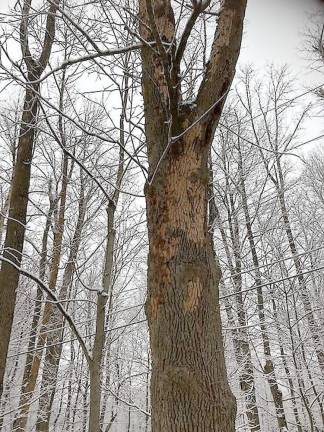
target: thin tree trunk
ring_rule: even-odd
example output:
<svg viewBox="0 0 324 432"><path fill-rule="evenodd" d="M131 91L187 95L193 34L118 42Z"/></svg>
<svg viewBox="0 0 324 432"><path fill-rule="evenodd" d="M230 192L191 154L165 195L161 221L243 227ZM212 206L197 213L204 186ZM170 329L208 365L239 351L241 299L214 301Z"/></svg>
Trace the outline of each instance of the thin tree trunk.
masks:
<svg viewBox="0 0 324 432"><path fill-rule="evenodd" d="M306 410L309 420L310 431L313 432L314 430L314 421L309 402L306 392L303 377L299 374L300 367L298 367L298 359L296 355L296 349L291 321L290 314L290 309L287 292L285 290L285 296L286 308L288 320L288 325L290 337L292 352L292 357L297 376L298 389L302 399L304 407ZM295 299L294 293L293 292L294 307L294 311L296 319L297 324L297 328L299 340L301 340L301 338L298 320Z"/></svg>
<svg viewBox="0 0 324 432"><path fill-rule="evenodd" d="M276 186L286 234L287 236L289 246L292 256L297 275L297 277L301 292L301 296L314 345L319 366L323 375L324 373L324 355L323 344L320 335L320 329L314 314L310 298L308 292L305 279L302 273L302 268L299 255L298 255L296 243L291 226L285 198L284 187L284 180L280 160L277 159L277 167L280 184L276 183Z"/></svg>
<svg viewBox="0 0 324 432"><path fill-rule="evenodd" d="M299 378L301 370L305 370L308 378L321 414L322 425L324 425L323 410L323 406L322 402L319 397L314 380L312 375L312 371L309 365L306 354L305 347L300 327L299 310L296 301L296 297L294 292L294 288L292 285L293 310L295 321L295 327L296 327L299 340L298 345L300 349L304 366L303 367L296 368L296 372ZM315 418L312 412L312 408L313 404L309 403L304 384L303 379L301 379L301 387L303 390L303 401L309 416L311 416L311 426L317 431L318 429L315 424ZM297 359L296 352L297 348L293 347L292 352L295 363L297 366L297 362L301 359ZM293 341L292 334L293 336L292 327L289 319L289 329L291 333L291 340ZM287 270L285 274L288 274Z"/></svg>
<svg viewBox="0 0 324 432"><path fill-rule="evenodd" d="M150 355L148 354L147 364L147 368L148 372L146 373L145 392L145 408L146 412L149 412L150 408L149 401L149 386L150 376L149 372L150 366ZM145 418L145 427L144 432L148 432L149 426L149 418L147 415Z"/></svg>
<svg viewBox="0 0 324 432"><path fill-rule="evenodd" d="M85 390L83 396L83 408L82 427L82 431L85 432L86 432L87 428L87 421L88 405L89 407L88 400L88 394L89 378L87 377L86 381Z"/></svg>
<svg viewBox="0 0 324 432"><path fill-rule="evenodd" d="M283 345L281 334L281 330L278 317L277 308L276 302L274 297L272 294L272 302L274 318L276 325L278 336L279 347L280 349L280 353L283 363L289 386L291 397L293 409L294 416L297 427L298 432L302 432L302 428L299 416L298 408L296 402L296 397L293 380L287 363L286 354Z"/></svg>
<svg viewBox="0 0 324 432"><path fill-rule="evenodd" d="M101 429L107 432L109 431L117 417L118 411L114 412L112 407L112 413L108 425L104 429L104 423L106 414L108 398L109 394L107 390L109 388L111 381L111 367L112 369L111 353L112 335L111 332L107 335L106 342L106 354L105 352L106 360L106 364L105 369L106 373L105 382L105 387L106 391L104 392L101 410L100 421L100 425ZM111 316L109 312L113 311L113 290L111 290L110 295L108 309L108 313L106 319L106 328L108 329L110 325L111 320Z"/></svg>
<svg viewBox="0 0 324 432"><path fill-rule="evenodd" d="M5 220L7 216L7 213L9 209L10 197L10 190L9 190L4 203L1 209L0 214L0 244L1 246L3 234L4 230Z"/></svg>
<svg viewBox="0 0 324 432"><path fill-rule="evenodd" d="M244 303L242 293L241 260L238 233L238 222L235 223L237 235L235 237L231 222L232 218L230 210L228 208L228 216L235 257L235 268L232 262L229 246L224 228L220 218L213 191L213 176L211 167L210 172L210 179L209 218L210 219L209 226L213 237L213 227L216 221L220 232L228 263L231 275L234 282L235 290L238 294L236 298L239 321L239 329L237 329L237 325L233 316L231 307L228 300L225 303L225 310L230 324L234 348L235 358L240 369L239 378L240 387L244 397L246 409L246 414L251 432L255 432L260 430L260 421L256 397L253 367L249 343L249 338L247 330L247 321L244 309Z"/></svg>
<svg viewBox="0 0 324 432"><path fill-rule="evenodd" d="M92 352L92 360L89 365L90 381L90 401L89 424L89 432L100 432L101 389L101 371L102 355L105 338L106 304L110 294L111 286L113 262L113 257L115 237L114 219L115 209L115 205L112 200L108 205L107 215L108 213L107 242L104 274L103 279L103 289L98 294L96 313L96 330L94 344Z"/></svg>
<svg viewBox="0 0 324 432"><path fill-rule="evenodd" d="M9 210L3 256L7 259L12 261L20 267L25 235L28 198L35 134L37 123L39 85L37 82L47 65L51 51L55 33L55 17L59 1L56 0L50 4L46 20L46 25L43 46L39 59L34 60L29 50L28 35L27 27L31 5L31 0L25 0L24 2L20 29L21 49L27 68L28 83L26 88L24 104L20 128L17 153L12 177ZM19 271L7 262L2 262L0 273L0 284L1 288L0 303L0 397L2 393L6 361L13 321L17 290L19 281Z"/></svg>
<svg viewBox="0 0 324 432"><path fill-rule="evenodd" d="M16 358L10 375L6 381L6 384L2 395L0 407L0 431L2 431L3 424L4 420L4 412L7 402L10 401L11 389L12 384L15 382L16 375L18 370L19 370L19 356L16 356ZM23 336L24 329L22 327L18 345L18 351L17 349L18 353L21 346L21 340Z"/></svg>
<svg viewBox="0 0 324 432"><path fill-rule="evenodd" d="M101 427L101 367L103 355L103 349L105 341L106 305L109 299L109 306L112 306L113 286L112 277L113 279L113 263L116 231L114 226L115 224L115 213L119 198L122 181L124 173L124 156L125 136L124 127L125 111L127 106L128 90L128 77L125 73L125 90L122 96L122 112L120 116L120 145L118 168L116 178L115 189L108 203L107 210L107 238L104 270L102 282L102 290L98 292L98 296L96 310L96 326L94 342L92 353L92 359L89 363L90 395L89 420L89 432L101 432Z"/></svg>
<svg viewBox="0 0 324 432"><path fill-rule="evenodd" d="M66 432L70 431L71 424L70 419L71 415L72 397L73 393L72 386L73 371L74 357L73 344L73 340L70 344L70 356L69 369L68 384L67 397L67 401L64 416L64 422L63 427ZM81 361L80 369L82 370L83 362ZM56 422L57 421L59 417L57 414L56 418Z"/></svg>
<svg viewBox="0 0 324 432"><path fill-rule="evenodd" d="M49 432L50 419L54 397L57 377L63 345L59 343L62 340L64 332L64 316L56 309L54 308L51 321L53 325L60 330L48 334L47 340L48 348L46 348L41 386L41 397L39 403L39 412L36 427L37 432ZM79 202L79 209L78 218L71 245L70 253L68 259L63 275L62 284L59 295L59 300L64 300L68 295L69 289L71 285L76 265L76 261L81 241L82 232L86 210L86 202L84 194L84 186L82 180Z"/></svg>
<svg viewBox="0 0 324 432"><path fill-rule="evenodd" d="M34 356L34 350L36 345L38 326L41 316L42 300L43 296L42 291L37 285L37 289L33 316L28 345L27 354L25 362L21 392L19 402L19 407L25 405L31 396L28 392L28 384ZM39 278L43 281L45 276L47 255L48 240L48 236L52 220L53 213L58 200L53 199L51 195L51 186L49 189L49 201L50 203L48 212L46 217L46 221L42 239L42 248L39 269Z"/></svg>
<svg viewBox="0 0 324 432"><path fill-rule="evenodd" d="M266 329L266 326L264 310L264 301L263 292L261 286L262 283L261 274L259 267L259 260L253 234L251 219L249 212L244 178L243 161L240 147L238 147L238 163L240 179L240 190L242 198L242 205L245 217L245 221L252 260L255 273L255 283L257 287L257 307L261 330L261 334L265 359L265 364L263 368L266 378L269 384L270 389L275 406L277 419L279 430L287 430L287 422L283 402L282 393L278 385L273 362L272 357L270 342Z"/></svg>
<svg viewBox="0 0 324 432"><path fill-rule="evenodd" d="M25 431L27 423L30 406L29 401L34 392L40 368L43 351L49 332L52 329L48 327L55 307L52 303L45 303L43 316L41 322L41 328L36 347L36 349L30 368L30 372L25 385L25 392L22 396L23 400L22 401L21 407L14 421L14 428L18 431ZM50 275L49 284L49 289L55 292L61 254L65 216L66 199L68 182L68 159L65 155L63 161L62 179L62 183L60 195L60 205L58 214L58 218L56 222L53 243L53 250Z"/></svg>
<svg viewBox="0 0 324 432"><path fill-rule="evenodd" d="M89 432L100 432L101 430L101 383L101 370L102 356L105 339L106 305L108 299L110 295L112 276L114 245L115 239L114 216L116 207L113 201L109 201L107 213L108 215L107 242L103 283L103 287L102 291L98 293L97 307L96 312L96 330L94 343L92 353L92 360L89 365L90 390L89 423Z"/></svg>

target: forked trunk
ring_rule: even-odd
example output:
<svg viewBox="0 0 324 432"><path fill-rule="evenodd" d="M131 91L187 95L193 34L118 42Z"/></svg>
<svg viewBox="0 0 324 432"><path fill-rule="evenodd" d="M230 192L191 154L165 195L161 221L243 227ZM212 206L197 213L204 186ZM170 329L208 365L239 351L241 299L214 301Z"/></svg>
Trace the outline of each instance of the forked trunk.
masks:
<svg viewBox="0 0 324 432"><path fill-rule="evenodd" d="M193 12L177 45L175 17L171 2L167 0L139 0L140 33L143 40L154 43L154 48L144 44L142 51L143 76L142 82L145 118L145 128L149 169L149 178L145 188L149 245L146 313L148 320L152 358L151 402L152 408L152 432L234 432L236 404L227 381L218 297L218 287L221 275L215 258L212 241L208 228L208 155L224 102L233 78L240 48L246 4L246 0L223 0L220 11L209 61L193 104L182 104L181 73L181 63L188 39L196 19L209 2L193 2Z"/></svg>

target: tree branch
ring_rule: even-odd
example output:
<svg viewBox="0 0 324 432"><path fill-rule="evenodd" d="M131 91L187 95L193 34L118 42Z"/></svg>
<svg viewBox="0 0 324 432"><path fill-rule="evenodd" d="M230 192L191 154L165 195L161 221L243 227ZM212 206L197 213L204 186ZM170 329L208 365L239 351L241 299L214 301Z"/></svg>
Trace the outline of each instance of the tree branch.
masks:
<svg viewBox="0 0 324 432"><path fill-rule="evenodd" d="M204 112L223 94L230 88L235 72L236 63L239 55L243 30L243 24L247 0L224 0L222 8L219 14L218 24L216 29L210 57L206 70L205 75L198 92L197 99L197 115L199 116Z"/></svg>
<svg viewBox="0 0 324 432"><path fill-rule="evenodd" d="M211 0L200 0L198 3L194 2L193 9L191 15L188 20L184 30L180 39L178 47L176 51L175 60L176 65L180 65L189 37L197 19L202 12L209 6Z"/></svg>
<svg viewBox="0 0 324 432"><path fill-rule="evenodd" d="M46 285L35 275L23 269L19 266L14 263L10 260L0 255L0 260L9 264L15 268L22 275L27 277L37 283L40 288L54 301L56 306L62 314L68 323L71 329L75 335L88 362L91 362L92 358L86 346L85 342L77 329L73 319L70 315L61 304L59 299L51 289Z"/></svg>

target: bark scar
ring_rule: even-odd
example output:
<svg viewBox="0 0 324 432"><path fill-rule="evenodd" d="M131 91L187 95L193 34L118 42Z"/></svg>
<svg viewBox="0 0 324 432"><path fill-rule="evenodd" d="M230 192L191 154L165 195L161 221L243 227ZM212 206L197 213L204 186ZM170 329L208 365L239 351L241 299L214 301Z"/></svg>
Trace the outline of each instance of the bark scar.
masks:
<svg viewBox="0 0 324 432"><path fill-rule="evenodd" d="M188 295L183 304L184 309L186 312L190 312L194 310L198 307L202 292L202 286L201 282L199 278L197 278L194 280L189 281L187 285Z"/></svg>

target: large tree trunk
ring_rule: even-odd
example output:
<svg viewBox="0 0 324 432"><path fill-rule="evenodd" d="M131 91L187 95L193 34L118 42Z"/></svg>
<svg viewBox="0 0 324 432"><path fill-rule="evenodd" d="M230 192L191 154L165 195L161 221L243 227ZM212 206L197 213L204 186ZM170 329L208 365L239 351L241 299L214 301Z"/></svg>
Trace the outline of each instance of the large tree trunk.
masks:
<svg viewBox="0 0 324 432"><path fill-rule="evenodd" d="M152 432L159 432L221 432L234 432L236 404L227 381L218 297L218 287L221 275L215 257L207 219L208 197L208 155L225 97L232 81L240 48L246 0L224 0L220 13L210 59L194 105L190 107L181 103L180 63L186 44L186 36L192 28L195 18L189 22L178 47L175 47L175 17L169 0L159 1L140 0L141 36L147 41L156 41L157 47L153 49L146 45L142 50L144 111L149 168L149 179L145 188L149 244L148 267L148 287L146 309L149 328L152 359L151 399L152 407ZM195 8L196 17L202 10L203 2L197 2ZM161 43L171 44L167 50Z"/></svg>
<svg viewBox="0 0 324 432"><path fill-rule="evenodd" d="M152 412L152 428L153 432L211 431L234 432L235 412L235 401L227 382L218 298L218 286L221 274L216 262L207 223L208 152L205 143L185 142L183 154L170 153L158 175L153 186L146 189L149 242L148 295L146 309L150 332L152 356L152 382L151 386Z"/></svg>

